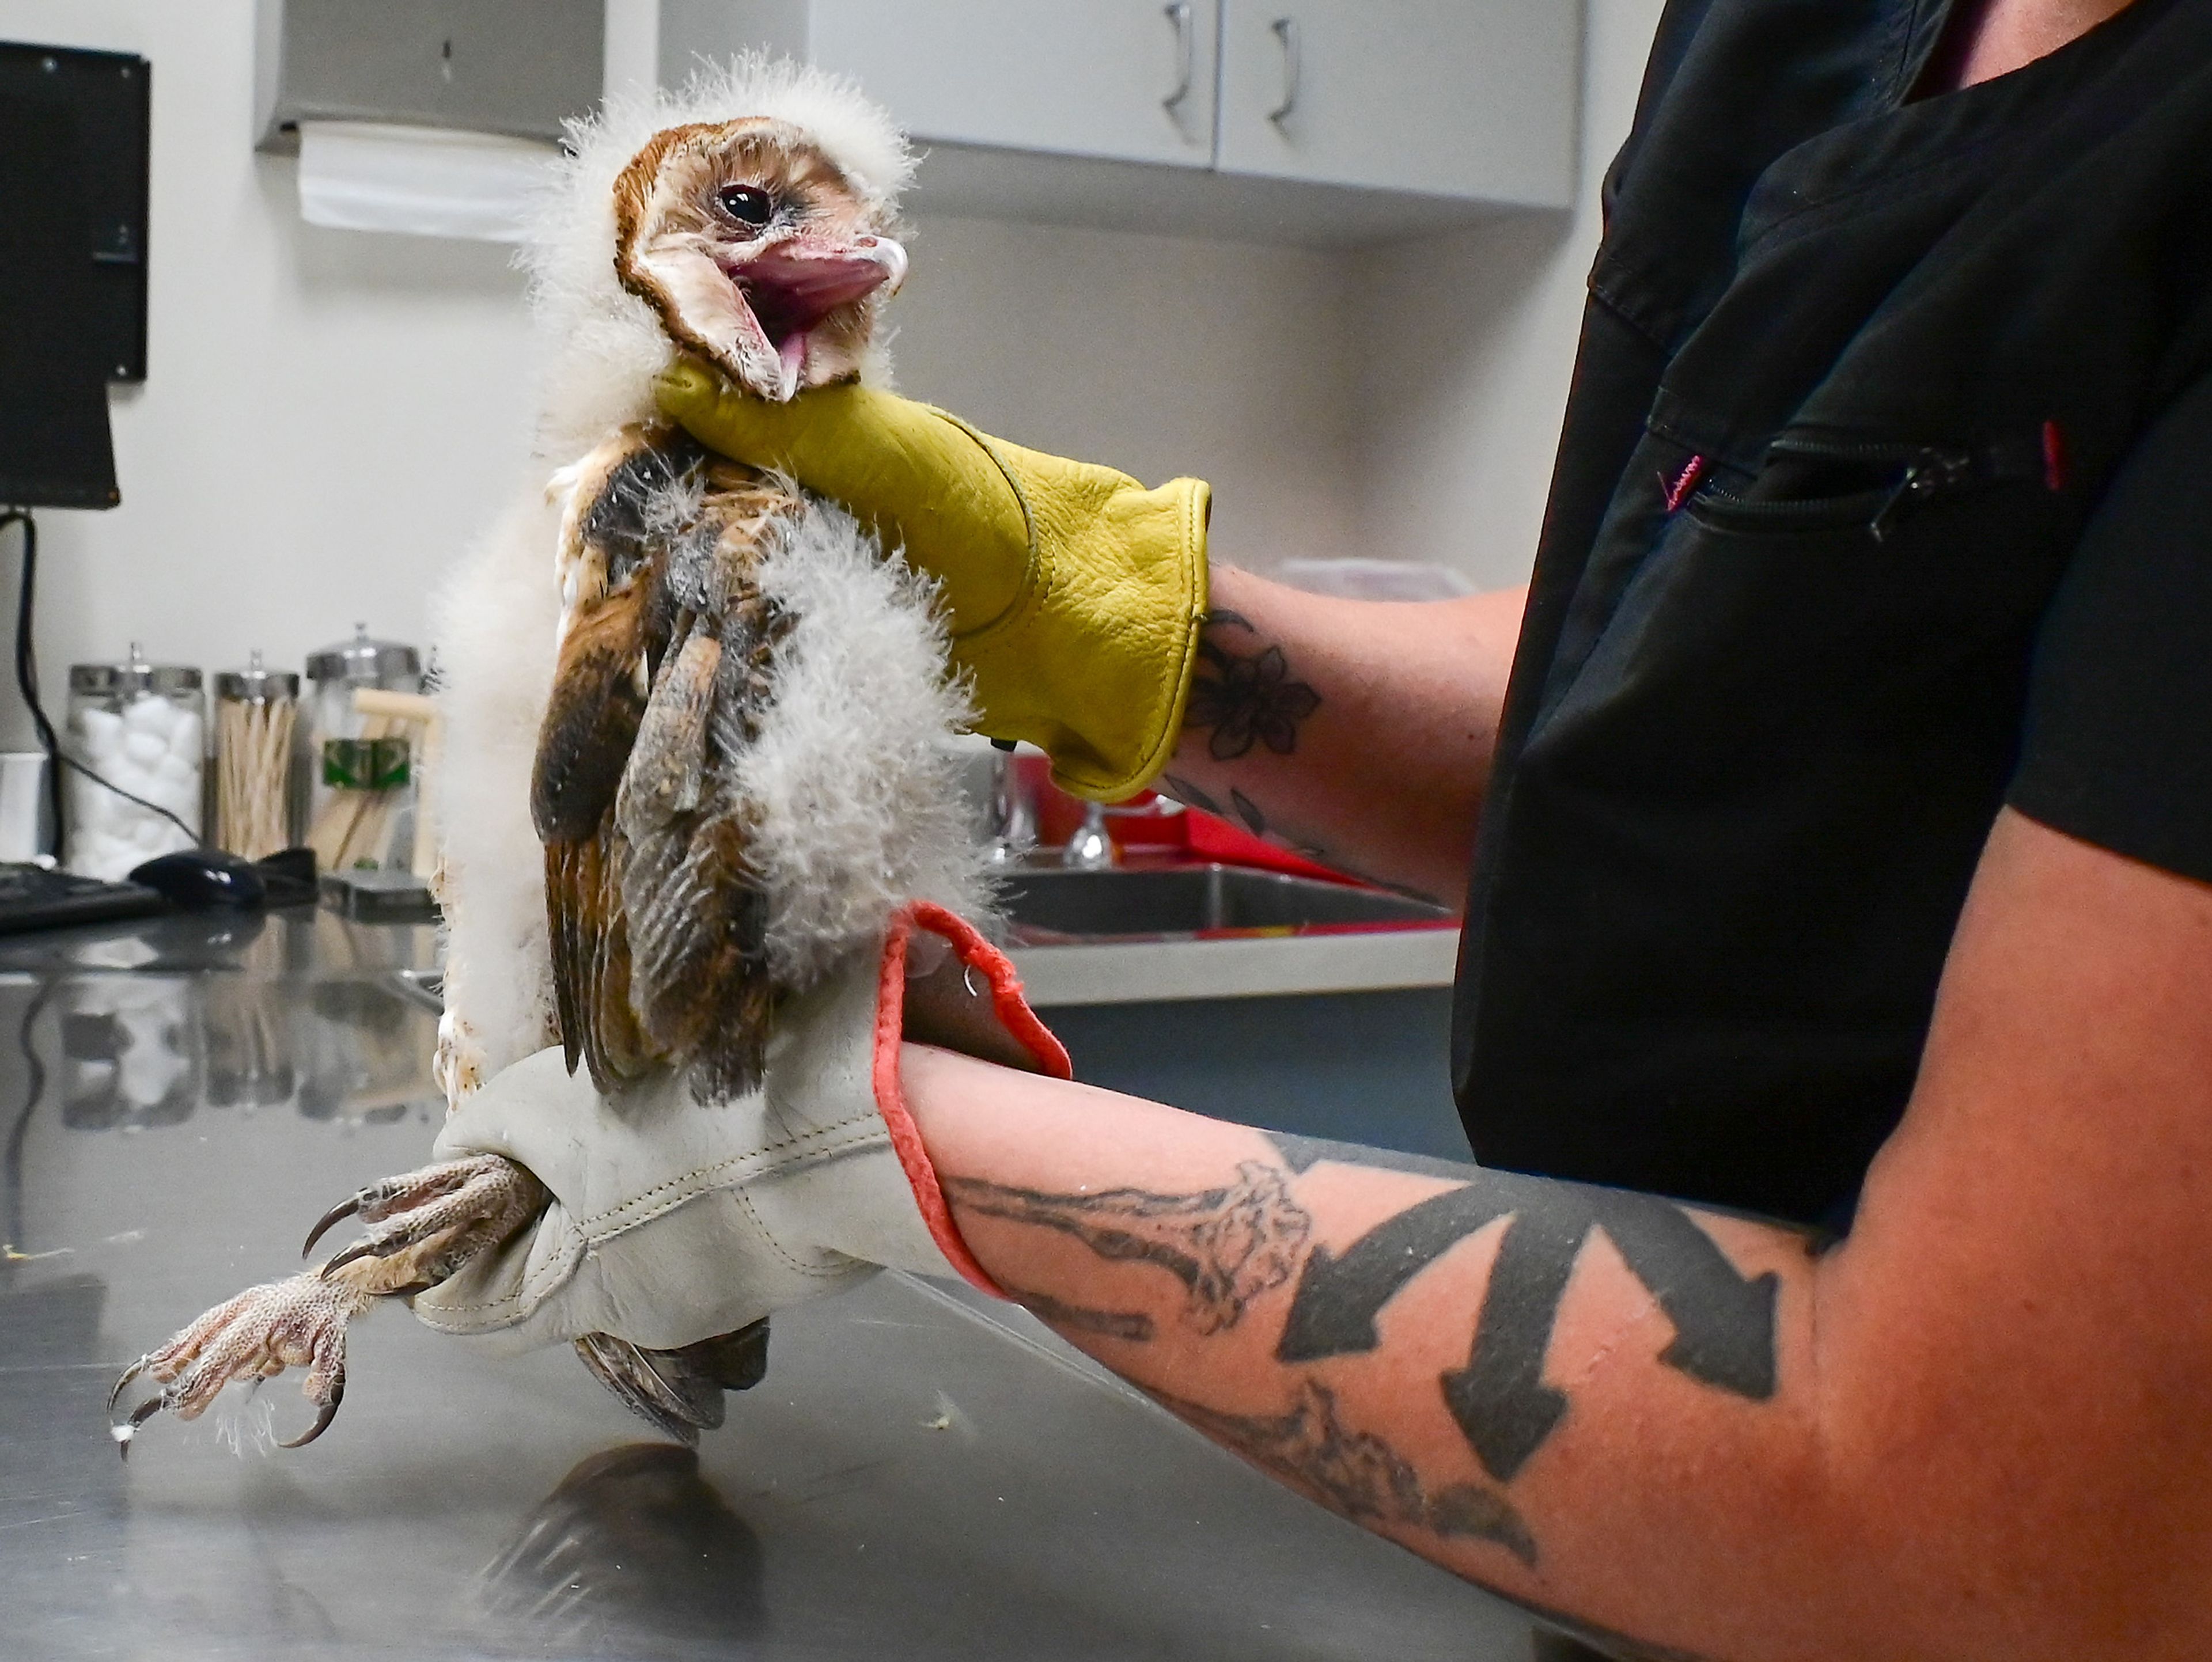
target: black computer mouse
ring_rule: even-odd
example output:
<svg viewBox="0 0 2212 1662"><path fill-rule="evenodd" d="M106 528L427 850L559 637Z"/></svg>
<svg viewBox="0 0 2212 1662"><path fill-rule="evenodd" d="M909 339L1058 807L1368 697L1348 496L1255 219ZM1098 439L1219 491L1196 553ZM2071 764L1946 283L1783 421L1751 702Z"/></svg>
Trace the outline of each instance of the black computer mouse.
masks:
<svg viewBox="0 0 2212 1662"><path fill-rule="evenodd" d="M130 881L156 890L174 906L189 911L218 907L253 908L264 905L266 891L263 875L248 861L217 849L198 849L171 852L147 861L128 873Z"/></svg>

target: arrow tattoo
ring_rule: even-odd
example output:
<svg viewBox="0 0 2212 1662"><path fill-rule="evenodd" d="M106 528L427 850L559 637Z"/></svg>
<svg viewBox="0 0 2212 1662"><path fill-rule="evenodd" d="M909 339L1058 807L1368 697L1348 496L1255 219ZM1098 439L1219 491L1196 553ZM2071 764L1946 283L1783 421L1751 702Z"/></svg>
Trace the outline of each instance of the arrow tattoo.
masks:
<svg viewBox="0 0 2212 1662"><path fill-rule="evenodd" d="M1487 1287L1468 1363L1464 1369L1442 1376L1445 1403L1486 1470L1501 1482L1510 1481L1551 1433L1567 1410L1568 1398L1540 1378L1556 1314L1587 1229L1586 1220L1529 1213L1516 1216L1501 1243Z"/></svg>
<svg viewBox="0 0 2212 1662"><path fill-rule="evenodd" d="M1462 1186L1426 1198L1375 1228L1340 1255L1315 1246L1297 1283L1276 1356L1286 1364L1374 1350L1381 1343L1376 1320L1383 1306L1452 1246L1499 1217L1510 1218L1490 1276L1467 1367L1442 1376L1444 1400L1485 1469L1501 1482L1511 1479L1565 1416L1569 1398L1541 1379L1557 1312L1589 1231L1601 1228L1673 1325L1676 1335L1659 1360L1683 1375L1755 1402L1769 1399L1776 1391L1775 1311L1779 1278L1773 1271L1745 1277L1685 1209L1657 1197L1605 1190L1281 1135L1273 1138L1293 1170L1302 1173L1324 1160L1453 1177Z"/></svg>
<svg viewBox="0 0 2212 1662"><path fill-rule="evenodd" d="M1375 1320L1382 1307L1426 1267L1457 1241L1514 1210L1512 1200L1483 1186L1471 1184L1431 1197L1378 1226L1339 1257L1319 1245L1310 1252L1276 1354L1285 1363L1311 1361L1340 1354L1372 1351L1380 1342Z"/></svg>

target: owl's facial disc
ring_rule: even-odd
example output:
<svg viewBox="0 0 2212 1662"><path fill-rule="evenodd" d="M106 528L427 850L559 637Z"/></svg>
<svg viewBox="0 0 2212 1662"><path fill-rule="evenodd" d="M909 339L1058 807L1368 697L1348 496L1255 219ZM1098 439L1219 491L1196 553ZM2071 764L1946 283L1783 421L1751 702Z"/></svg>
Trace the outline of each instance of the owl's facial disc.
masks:
<svg viewBox="0 0 2212 1662"><path fill-rule="evenodd" d="M854 378L869 344L878 303L898 288L908 265L904 249L885 232L884 215L800 129L779 122L748 118L716 127L678 128L664 132L635 157L617 185L617 270L625 286L653 306L678 343L713 361L739 385L763 397L784 402L803 388Z"/></svg>

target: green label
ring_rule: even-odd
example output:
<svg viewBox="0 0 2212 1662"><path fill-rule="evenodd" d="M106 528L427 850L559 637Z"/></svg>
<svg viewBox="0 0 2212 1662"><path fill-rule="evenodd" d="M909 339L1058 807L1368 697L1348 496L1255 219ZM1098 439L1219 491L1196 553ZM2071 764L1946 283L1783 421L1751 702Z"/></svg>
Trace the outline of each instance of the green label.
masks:
<svg viewBox="0 0 2212 1662"><path fill-rule="evenodd" d="M410 779L410 748L405 737L388 737L377 739L329 739L322 746L322 783L330 787L360 790L386 790L404 786Z"/></svg>

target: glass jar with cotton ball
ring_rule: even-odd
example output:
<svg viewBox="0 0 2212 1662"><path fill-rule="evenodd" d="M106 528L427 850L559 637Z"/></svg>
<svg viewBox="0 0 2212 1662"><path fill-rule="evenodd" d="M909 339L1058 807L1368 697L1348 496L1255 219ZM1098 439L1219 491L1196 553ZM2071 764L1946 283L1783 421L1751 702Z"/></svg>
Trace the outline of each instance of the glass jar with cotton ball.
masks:
<svg viewBox="0 0 2212 1662"><path fill-rule="evenodd" d="M202 837L206 726L202 672L196 667L150 664L136 641L123 664L76 664L70 668L67 727L68 811L64 863L71 872L109 881L120 880L137 866L158 855L198 846Z"/></svg>

